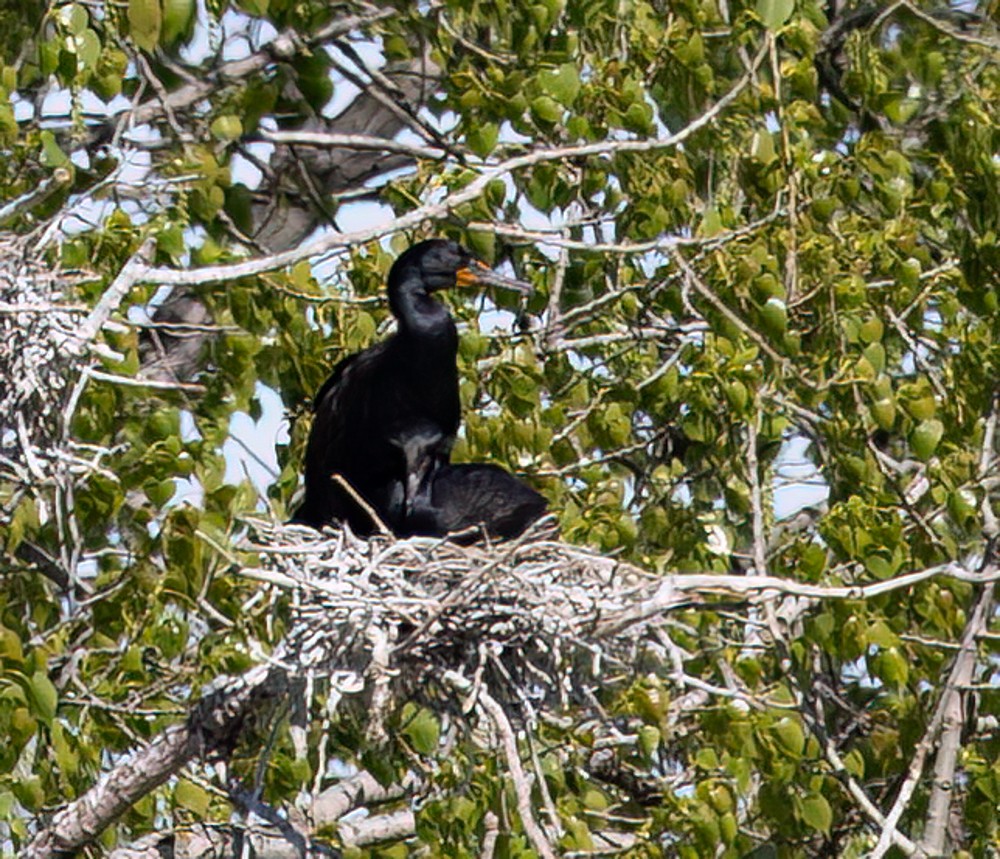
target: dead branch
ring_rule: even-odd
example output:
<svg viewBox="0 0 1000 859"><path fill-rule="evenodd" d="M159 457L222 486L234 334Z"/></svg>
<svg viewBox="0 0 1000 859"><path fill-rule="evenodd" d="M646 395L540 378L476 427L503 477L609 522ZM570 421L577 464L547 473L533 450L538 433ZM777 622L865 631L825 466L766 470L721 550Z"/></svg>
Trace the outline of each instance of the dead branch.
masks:
<svg viewBox="0 0 1000 859"><path fill-rule="evenodd" d="M145 749L140 750L105 774L93 788L58 812L21 854L22 859L54 859L88 844L135 802L159 786L197 756L223 752L233 743L247 715L263 701L285 693L289 684L286 672L266 664L253 668L241 677L221 684L218 689L202 698L184 723L168 729Z"/></svg>

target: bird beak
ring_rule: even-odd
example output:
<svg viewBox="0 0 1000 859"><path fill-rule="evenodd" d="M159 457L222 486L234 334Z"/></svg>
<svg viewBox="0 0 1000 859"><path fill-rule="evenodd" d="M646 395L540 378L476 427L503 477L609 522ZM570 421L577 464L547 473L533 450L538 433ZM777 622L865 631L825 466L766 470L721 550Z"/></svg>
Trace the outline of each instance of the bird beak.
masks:
<svg viewBox="0 0 1000 859"><path fill-rule="evenodd" d="M533 286L529 283L500 275L478 261L472 261L465 267L456 271L456 283L461 287L474 285L485 286L495 286L516 291L525 294L531 294L534 290Z"/></svg>

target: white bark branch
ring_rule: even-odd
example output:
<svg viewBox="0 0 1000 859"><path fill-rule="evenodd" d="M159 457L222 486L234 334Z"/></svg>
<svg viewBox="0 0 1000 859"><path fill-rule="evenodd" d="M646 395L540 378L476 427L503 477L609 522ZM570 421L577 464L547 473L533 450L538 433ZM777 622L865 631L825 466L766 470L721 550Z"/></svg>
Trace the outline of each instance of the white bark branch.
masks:
<svg viewBox="0 0 1000 859"><path fill-rule="evenodd" d="M294 265L304 260L371 241L388 234L415 227L426 221L444 219L457 207L479 197L490 182L525 168L566 159L629 152L648 152L675 147L703 128L713 123L730 104L737 99L751 82L755 70L766 55L763 49L756 59L753 68L710 108L678 132L663 137L638 140L606 140L584 145L557 147L537 150L505 160L483 172L463 188L448 195L437 203L427 203L387 224L353 232L334 232L287 251L238 263L204 267L185 271L163 268L147 269L144 280L150 284L195 285L253 276Z"/></svg>
<svg viewBox="0 0 1000 859"><path fill-rule="evenodd" d="M53 859L78 850L95 839L105 828L139 799L162 784L191 760L224 742L241 724L244 717L260 700L280 693L288 683L284 672L265 664L254 668L217 691L205 696L185 723L169 728L146 748L136 752L103 776L95 786L56 814L49 825L40 831L20 855L21 859Z"/></svg>
<svg viewBox="0 0 1000 859"><path fill-rule="evenodd" d="M534 817L531 793L531 781L521 764L515 733L501 705L486 692L484 687L480 686L477 695L477 701L493 722L500 736L503 753L514 785L517 808L525 832L533 846L543 859L555 859L555 854L551 844Z"/></svg>
<svg viewBox="0 0 1000 859"><path fill-rule="evenodd" d="M927 758L948 716L954 713L957 705L960 711L963 688L969 684L975 666L978 638L986 628L992 613L994 586L992 582L984 588L976 602L962 637L962 648L953 663L940 698L929 725L915 751L905 779L886 818L885 826L871 855L872 859L881 859L893 844L897 825L905 812L920 781ZM914 855L933 856L919 848Z"/></svg>

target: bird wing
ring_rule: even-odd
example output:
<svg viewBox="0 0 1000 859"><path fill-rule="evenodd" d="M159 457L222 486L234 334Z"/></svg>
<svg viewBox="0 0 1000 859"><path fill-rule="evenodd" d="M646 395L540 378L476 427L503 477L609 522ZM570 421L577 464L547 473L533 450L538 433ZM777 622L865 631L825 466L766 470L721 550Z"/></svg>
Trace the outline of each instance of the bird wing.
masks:
<svg viewBox="0 0 1000 859"><path fill-rule="evenodd" d="M296 515L296 520L317 525L348 514L357 506L346 502L344 493L331 481L332 474L340 474L349 480L354 458L351 430L365 425L364 408L369 399L358 394L373 385L373 371L386 347L384 342L363 351L349 355L338 362L315 396L313 404L314 417L305 455L305 498Z"/></svg>
<svg viewBox="0 0 1000 859"><path fill-rule="evenodd" d="M314 425L311 435L307 467L321 458L326 466L345 465L346 441L353 427L367 426L367 415L362 411L371 398L372 390L378 383L376 371L389 341L383 341L363 351L346 356L334 368L331 374L318 391L314 401Z"/></svg>

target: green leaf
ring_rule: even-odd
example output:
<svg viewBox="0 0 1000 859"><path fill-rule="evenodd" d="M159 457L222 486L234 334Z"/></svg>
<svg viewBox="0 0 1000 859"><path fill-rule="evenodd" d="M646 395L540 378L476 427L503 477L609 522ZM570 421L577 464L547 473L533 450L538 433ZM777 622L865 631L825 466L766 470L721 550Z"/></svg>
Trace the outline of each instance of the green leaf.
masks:
<svg viewBox="0 0 1000 859"><path fill-rule="evenodd" d="M563 112L563 108L558 102L551 98L543 95L539 96L532 100L530 107L533 116L542 123L553 124L557 122L562 118Z"/></svg>
<svg viewBox="0 0 1000 859"><path fill-rule="evenodd" d="M867 359L877 374L881 374L885 370L886 364L886 353L885 348L881 342L875 341L866 346L863 352L864 357Z"/></svg>
<svg viewBox="0 0 1000 859"><path fill-rule="evenodd" d="M877 317L873 316L868 319L860 326L859 335L862 342L869 343L881 341L884 331L884 327L882 321Z"/></svg>
<svg viewBox="0 0 1000 859"><path fill-rule="evenodd" d="M0 660L15 664L19 664L23 663L23 653L21 639L15 631L0 624Z"/></svg>
<svg viewBox="0 0 1000 859"><path fill-rule="evenodd" d="M165 44L172 45L182 37L189 35L193 26L195 13L195 0L163 0L162 15L162 39Z"/></svg>
<svg viewBox="0 0 1000 859"><path fill-rule="evenodd" d="M801 816L803 821L814 830L825 833L829 833L833 818L833 813L828 801L820 794L811 794L803 799L801 806Z"/></svg>
<svg viewBox="0 0 1000 859"><path fill-rule="evenodd" d="M790 17L794 9L794 0L758 0L756 8L757 13L766 27L773 32L778 31Z"/></svg>
<svg viewBox="0 0 1000 859"><path fill-rule="evenodd" d="M871 407L872 415L880 428L887 431L892 429L895 423L896 413L895 401L891 398L884 398L876 401Z"/></svg>
<svg viewBox="0 0 1000 859"><path fill-rule="evenodd" d="M759 131L754 134L751 145L751 155L758 161L764 164L769 164L777 158L772 134L768 131Z"/></svg>
<svg viewBox="0 0 1000 859"><path fill-rule="evenodd" d="M29 684L29 690L33 713L46 723L50 724L55 715L58 702L58 691L45 673L39 671L32 675Z"/></svg>
<svg viewBox="0 0 1000 859"><path fill-rule="evenodd" d="M85 8L79 4L75 3L70 6L64 7L60 10L60 16L69 31L75 35L78 35L86 29L89 23L89 17Z"/></svg>
<svg viewBox="0 0 1000 859"><path fill-rule="evenodd" d="M714 206L710 206L705 209L702 221L699 230L700 234L706 237L711 237L721 232L723 225L719 211Z"/></svg>
<svg viewBox="0 0 1000 859"><path fill-rule="evenodd" d="M59 146L53 133L48 130L43 130L40 135L42 146L41 160L43 165L54 168L63 167L69 163L69 158L62 150Z"/></svg>
<svg viewBox="0 0 1000 859"><path fill-rule="evenodd" d="M661 740L661 732L657 727L650 725L644 725L640 727L638 735L639 742L639 746L646 758L650 758L658 748Z"/></svg>
<svg viewBox="0 0 1000 859"><path fill-rule="evenodd" d="M919 459L926 461L934 454L943 435L944 425L940 420L932 418L921 422L913 431L910 436L910 443L914 453Z"/></svg>
<svg viewBox="0 0 1000 859"><path fill-rule="evenodd" d="M780 745L788 754L795 758L801 757L805 746L805 738L803 730L799 722L791 716L785 716L772 726L772 730Z"/></svg>
<svg viewBox="0 0 1000 859"><path fill-rule="evenodd" d="M267 15L269 7L269 0L239 0L238 5L244 10L252 15L262 17Z"/></svg>
<svg viewBox="0 0 1000 859"><path fill-rule="evenodd" d="M176 485L174 479L168 478L160 481L152 480L144 484L143 489L147 497L156 508L161 508L174 496L176 489Z"/></svg>
<svg viewBox="0 0 1000 859"><path fill-rule="evenodd" d="M492 152L498 140L499 130L495 123L483 122L476 125L467 135L466 140L471 150L480 157L486 157Z"/></svg>
<svg viewBox="0 0 1000 859"><path fill-rule="evenodd" d="M88 28L79 36L75 40L76 53L79 61L85 69L94 69L99 59L102 47L100 40L97 34L94 30Z"/></svg>
<svg viewBox="0 0 1000 859"><path fill-rule="evenodd" d="M152 52L158 43L161 29L161 9L159 0L128 0L128 6L127 15L129 23L131 37L138 47L147 52Z"/></svg>
<svg viewBox="0 0 1000 859"><path fill-rule="evenodd" d="M695 758L695 762L697 766L706 771L711 772L716 770L720 767L718 756L714 749L705 747L697 751Z"/></svg>
<svg viewBox="0 0 1000 859"><path fill-rule="evenodd" d="M909 676L909 664L907 660L897 647L889 647L882 651L876 658L876 668L881 678L892 687L898 688L905 685Z"/></svg>
<svg viewBox="0 0 1000 859"><path fill-rule="evenodd" d="M226 141L236 140L243 135L243 126L240 118L234 115L225 115L217 117L211 124L210 129L212 135L221 140Z"/></svg>
<svg viewBox="0 0 1000 859"><path fill-rule="evenodd" d="M768 299L761 309L761 313L765 327L770 334L777 335L784 334L787 328L787 308L785 302L775 296Z"/></svg>
<svg viewBox="0 0 1000 859"><path fill-rule="evenodd" d="M33 812L40 810L45 800L45 793L40 777L33 775L26 778L19 778L14 780L13 791L18 800L28 811Z"/></svg>
<svg viewBox="0 0 1000 859"><path fill-rule="evenodd" d="M79 758L68 739L60 721L56 720L51 727L51 733L52 743L55 754L55 759L61 773L65 776L75 774L79 767Z"/></svg>
<svg viewBox="0 0 1000 859"><path fill-rule="evenodd" d="M558 70L542 72L539 76L539 84L544 93L552 97L564 107L571 107L580 91L581 85L578 71L574 64L568 63L561 66Z"/></svg>
<svg viewBox="0 0 1000 859"><path fill-rule="evenodd" d="M416 713L404 727L402 732L409 740L415 751L421 754L429 756L437 750L440 736L440 728L439 721L429 709L421 708Z"/></svg>
<svg viewBox="0 0 1000 859"><path fill-rule="evenodd" d="M186 779L180 779L174 791L174 799L177 805L190 811L198 818L203 818L209 809L212 799L211 794L201 787Z"/></svg>
<svg viewBox="0 0 1000 859"><path fill-rule="evenodd" d="M899 642L899 638L883 620L877 620L869 627L867 636L869 642L882 648L887 648L896 646Z"/></svg>
<svg viewBox="0 0 1000 859"><path fill-rule="evenodd" d="M864 778L865 766L864 757L858 749L853 749L843 757L845 769L857 778Z"/></svg>

